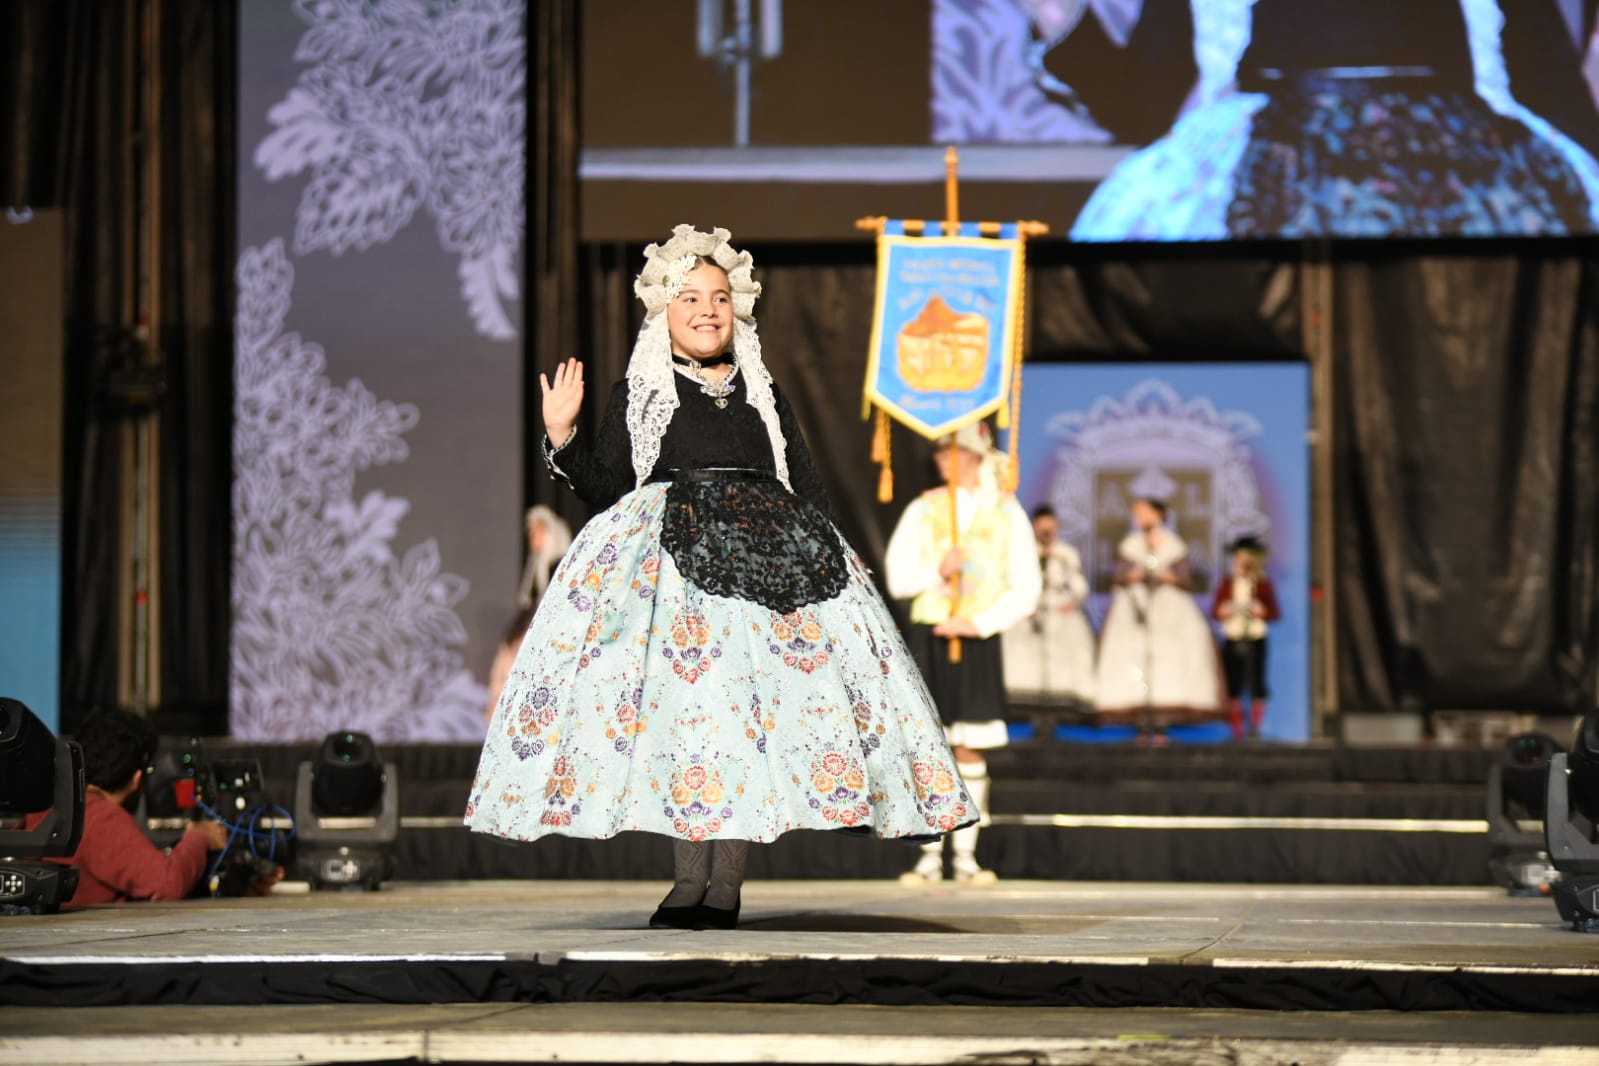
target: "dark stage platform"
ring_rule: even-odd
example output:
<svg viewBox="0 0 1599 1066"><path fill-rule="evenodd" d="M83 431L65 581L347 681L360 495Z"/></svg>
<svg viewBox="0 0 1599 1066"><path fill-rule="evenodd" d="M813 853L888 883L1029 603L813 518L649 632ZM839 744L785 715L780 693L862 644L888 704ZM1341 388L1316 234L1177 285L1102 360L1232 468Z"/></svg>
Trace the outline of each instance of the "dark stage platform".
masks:
<svg viewBox="0 0 1599 1066"><path fill-rule="evenodd" d="M990 753L994 826L982 835L978 858L1006 879L1405 885L1467 885L1488 883L1485 781L1498 752L1467 749L1383 749L1278 745L1150 748L1029 741ZM609 844L554 838L516 849L470 835L459 824L479 752L476 746L383 746L383 758L398 766L402 817L398 875L403 880L536 879L648 879L664 877L671 867L665 839L634 834ZM751 875L771 879L890 879L913 864L915 855L904 847L835 834L795 833L755 854ZM289 807L296 765L314 754L311 746L237 746L219 740L206 746L217 755L251 754L260 759L273 799Z"/></svg>
<svg viewBox="0 0 1599 1066"><path fill-rule="evenodd" d="M741 929L733 933L653 931L642 927L664 884L555 882L399 884L377 893L278 894L266 899L150 904L0 921L0 1003L14 1006L496 1002L683 1001L1338 1010L1494 1010L1577 1014L1599 1008L1599 939L1562 928L1548 899L1513 899L1496 889L1008 883L987 889L904 889L895 883L851 882L750 882Z"/></svg>
<svg viewBox="0 0 1599 1066"><path fill-rule="evenodd" d="M641 927L663 884L563 882L397 884L375 894L285 893L262 899L135 905L0 922L0 1062L419 1062L1196 1063L1591 1063L1599 1060L1599 939L1566 931L1547 899L1513 899L1491 888L1354 888L1290 886L1006 883L987 889L922 889L862 881L748 883L743 927L734 932L651 931Z"/></svg>

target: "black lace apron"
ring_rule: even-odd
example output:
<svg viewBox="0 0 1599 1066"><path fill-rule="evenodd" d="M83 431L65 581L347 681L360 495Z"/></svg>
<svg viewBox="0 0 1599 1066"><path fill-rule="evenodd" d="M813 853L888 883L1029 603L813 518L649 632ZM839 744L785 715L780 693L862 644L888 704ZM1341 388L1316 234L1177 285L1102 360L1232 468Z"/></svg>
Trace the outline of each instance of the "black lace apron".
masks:
<svg viewBox="0 0 1599 1066"><path fill-rule="evenodd" d="M784 614L837 597L848 582L847 560L838 536L828 519L807 501L788 491L772 473L753 469L716 467L664 471L649 480L668 483L661 543L685 578L702 592L754 602Z"/></svg>

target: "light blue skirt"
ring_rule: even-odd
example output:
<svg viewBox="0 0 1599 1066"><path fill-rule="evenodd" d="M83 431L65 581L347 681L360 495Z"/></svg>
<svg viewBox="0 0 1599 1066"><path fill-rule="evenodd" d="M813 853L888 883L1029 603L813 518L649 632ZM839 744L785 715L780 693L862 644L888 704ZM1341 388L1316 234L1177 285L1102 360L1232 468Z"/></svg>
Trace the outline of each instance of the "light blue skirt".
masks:
<svg viewBox="0 0 1599 1066"><path fill-rule="evenodd" d="M663 541L669 485L651 484L634 491L587 523L555 573L517 657L491 722L466 814L469 828L505 839L530 841L549 834L601 839L635 829L693 841L723 838L766 842L794 829L853 830L885 838L930 839L976 821L979 812L961 782L933 703L865 566L826 520L809 511L839 544L821 546L839 562L838 591L829 598L782 611L739 596L714 594L684 575ZM732 564L769 586L783 564L752 557L760 545L748 542ZM772 503L810 508L772 482Z"/></svg>

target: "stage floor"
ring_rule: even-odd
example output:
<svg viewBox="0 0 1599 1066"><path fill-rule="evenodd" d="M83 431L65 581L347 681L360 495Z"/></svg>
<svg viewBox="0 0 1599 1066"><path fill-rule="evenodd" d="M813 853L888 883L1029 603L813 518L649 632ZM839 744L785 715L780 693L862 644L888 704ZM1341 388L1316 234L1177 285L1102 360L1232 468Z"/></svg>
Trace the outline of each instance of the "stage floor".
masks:
<svg viewBox="0 0 1599 1066"><path fill-rule="evenodd" d="M495 882L396 884L374 894L319 893L108 908L0 922L0 1062L47 1061L65 1038L93 1061L203 1061L220 1033L231 1034L238 1061L270 1061L298 1033L308 1061L691 1061L695 1042L720 1033L705 1062L940 1062L1039 1050L1038 1062L1106 1061L1105 1047L1121 1048L1115 1061L1213 1061L1198 1052L1225 1039L1247 1039L1260 1053L1282 1041L1357 1045L1539 1050L1539 1055L1435 1061L1599 1062L1599 938L1569 931L1548 899L1514 899L1493 888L1396 888L1003 882L989 889L903 889L894 883L854 882L749 882L741 929L728 933L641 929L665 883ZM1132 1040L1147 1051L1187 1052L1170 1058L1121 1058ZM1214 1059L1227 1062L1349 1061L1295 1056ZM1037 1008L992 1014L993 1006Z"/></svg>
<svg viewBox="0 0 1599 1066"><path fill-rule="evenodd" d="M891 882L748 882L740 928L734 932L651 930L643 926L667 882L478 882L390 884L378 893L281 893L262 899L206 900L100 908L40 917L0 919L0 960L53 966L118 963L327 960L347 963L396 959L643 961L768 959L996 961L1131 965L1176 964L1222 968L1346 966L1388 971L1494 971L1599 975L1599 938L1570 932L1547 899L1512 898L1494 887L1340 887L1007 882L988 888L944 887L908 890Z"/></svg>

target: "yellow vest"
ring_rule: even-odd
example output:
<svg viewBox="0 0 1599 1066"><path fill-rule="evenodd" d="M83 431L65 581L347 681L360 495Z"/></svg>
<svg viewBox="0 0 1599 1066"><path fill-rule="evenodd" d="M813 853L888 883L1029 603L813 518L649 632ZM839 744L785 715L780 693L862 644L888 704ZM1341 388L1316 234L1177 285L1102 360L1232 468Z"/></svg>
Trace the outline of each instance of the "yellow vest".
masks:
<svg viewBox="0 0 1599 1066"><path fill-rule="evenodd" d="M1011 520L1008 510L1009 496L991 492L980 492L970 523L961 533L959 544L964 559L960 584L959 615L970 618L992 606L1007 590L1011 584L1009 571ZM949 491L947 487L930 490L922 498L929 504L924 509L923 564L935 568L952 545ZM952 587L947 584L917 595L911 603L911 619L914 623L932 625L948 620L952 613Z"/></svg>

